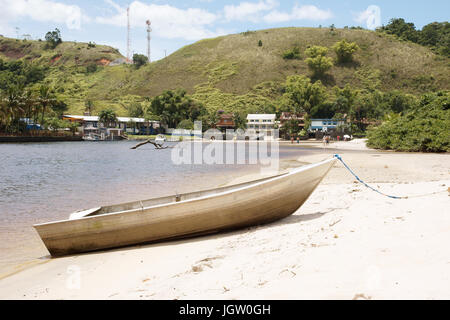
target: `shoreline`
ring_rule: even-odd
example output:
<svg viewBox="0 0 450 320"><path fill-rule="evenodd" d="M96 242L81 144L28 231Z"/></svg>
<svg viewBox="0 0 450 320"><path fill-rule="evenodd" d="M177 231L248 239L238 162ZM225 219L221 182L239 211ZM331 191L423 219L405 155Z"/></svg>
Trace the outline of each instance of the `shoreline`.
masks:
<svg viewBox="0 0 450 320"><path fill-rule="evenodd" d="M448 299L450 295L450 254L441 249L450 239L450 217L446 212L448 205L448 188L450 184L450 154L416 154L363 150L340 149L340 154L363 180L386 193L398 195L418 195L435 191L440 193L423 197L415 197L405 200L393 200L384 198L355 182L353 177L339 164L335 166L306 203L294 215L272 224L192 239L131 247L47 260L0 279L0 299L351 299L355 298L380 299ZM320 153L282 160L285 168L319 161L333 154L333 144ZM75 265L80 267L82 283L81 289L67 289L68 268ZM255 179L259 174L254 172L230 177L226 185ZM408 271L402 268L408 264Z"/></svg>
<svg viewBox="0 0 450 320"><path fill-rule="evenodd" d="M30 143L53 142L75 142L83 141L82 137L80 136L0 136L0 143Z"/></svg>

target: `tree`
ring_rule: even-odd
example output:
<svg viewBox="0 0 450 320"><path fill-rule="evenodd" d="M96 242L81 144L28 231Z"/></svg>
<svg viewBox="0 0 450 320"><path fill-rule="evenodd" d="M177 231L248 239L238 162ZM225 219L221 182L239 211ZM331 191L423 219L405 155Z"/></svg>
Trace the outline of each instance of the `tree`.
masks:
<svg viewBox="0 0 450 320"><path fill-rule="evenodd" d="M246 129L246 125L247 123L245 119L240 113L236 112L234 113L233 114L233 120L236 129Z"/></svg>
<svg viewBox="0 0 450 320"><path fill-rule="evenodd" d="M142 66L148 63L148 61L149 61L147 56L140 54L134 54L133 57L133 62L137 69L138 67L138 69Z"/></svg>
<svg viewBox="0 0 450 320"><path fill-rule="evenodd" d="M94 104L92 100L89 99L85 101L85 112L88 112L90 116L91 115L93 110L94 110Z"/></svg>
<svg viewBox="0 0 450 320"><path fill-rule="evenodd" d="M21 98L20 94L22 89L16 86L17 87L10 87L7 91L5 96L2 100L2 113L5 117L2 117L4 127L6 132L13 132L18 130L20 118L23 115L24 111L21 105Z"/></svg>
<svg viewBox="0 0 450 320"><path fill-rule="evenodd" d="M163 92L163 94L154 98L151 103L149 108L148 113L158 116L162 122L171 128L176 128L181 121L187 119L194 121L204 116L207 112L203 105L188 96L185 90L179 89L171 92L171 90Z"/></svg>
<svg viewBox="0 0 450 320"><path fill-rule="evenodd" d="M408 23L402 18L395 18L391 19L388 25L381 27L380 31L381 30L389 34L395 35L404 40L408 40L413 42L417 42L419 34L416 29L414 23Z"/></svg>
<svg viewBox="0 0 450 320"><path fill-rule="evenodd" d="M42 85L39 87L39 91L38 102L41 107L41 125L45 124L44 123L44 120L45 114L48 108L49 107L53 106L56 102L55 96L49 86Z"/></svg>
<svg viewBox="0 0 450 320"><path fill-rule="evenodd" d="M283 125L283 131L285 131L288 135L292 137L298 134L300 130L299 123L299 122L297 119L293 118L289 120Z"/></svg>
<svg viewBox="0 0 450 320"><path fill-rule="evenodd" d="M47 43L47 47L53 49L57 47L62 41L60 30L57 28L53 31L46 32L45 39Z"/></svg>
<svg viewBox="0 0 450 320"><path fill-rule="evenodd" d="M403 115L387 118L383 124L377 127L371 128L368 132L368 146L380 149L388 149L400 151L423 152L450 152L450 132L448 129L450 126L450 95L447 91L423 96L419 104L411 110Z"/></svg>
<svg viewBox="0 0 450 320"><path fill-rule="evenodd" d="M353 59L353 54L360 49L358 45L354 42L347 42L347 40L343 39L343 40L338 42L333 46L333 50L334 50L337 56L338 63L347 63L352 61Z"/></svg>
<svg viewBox="0 0 450 320"><path fill-rule="evenodd" d="M303 112L310 113L312 108L321 104L325 101L327 97L325 88L320 81L313 83L311 81L307 76L291 76L287 78L285 86L285 92L282 98L282 111L288 111L294 113L301 113Z"/></svg>
<svg viewBox="0 0 450 320"><path fill-rule="evenodd" d="M423 27L419 34L419 44L431 47L437 50L441 54L448 56L450 56L450 22L437 23L439 22L435 22L427 25Z"/></svg>
<svg viewBox="0 0 450 320"><path fill-rule="evenodd" d="M384 94L383 98L385 107L385 113L393 112L396 113L401 113L409 110L413 108L417 105L417 101L415 97L411 95L406 94L398 90L394 90Z"/></svg>
<svg viewBox="0 0 450 320"><path fill-rule="evenodd" d="M349 114L349 113L355 102L358 92L354 90L353 91L351 87L348 83L344 88L335 87L334 89L335 99L333 103L333 109L334 113L345 114Z"/></svg>
<svg viewBox="0 0 450 320"><path fill-rule="evenodd" d="M86 68L86 72L89 73L94 73L96 72L98 68L97 64L93 63L90 63Z"/></svg>
<svg viewBox="0 0 450 320"><path fill-rule="evenodd" d="M117 122L117 117L115 112L111 109L105 109L101 111L100 112L99 117L99 121L103 123L107 128L114 127Z"/></svg>
<svg viewBox="0 0 450 320"><path fill-rule="evenodd" d="M259 40L258 42L258 46L261 47L263 46L262 40Z"/></svg>
<svg viewBox="0 0 450 320"><path fill-rule="evenodd" d="M193 130L194 128L194 123L189 119L184 119L186 120L182 120L178 125L179 130L180 129Z"/></svg>
<svg viewBox="0 0 450 320"><path fill-rule="evenodd" d="M144 111L141 103L137 102L132 102L127 108L127 112L129 117L133 117L138 118L143 116L144 115Z"/></svg>
<svg viewBox="0 0 450 320"><path fill-rule="evenodd" d="M312 70L315 77L322 77L328 70L332 68L333 64L332 59L326 56L328 49L325 47L318 46L314 46L305 50L305 55L309 57L305 60L308 65L308 67Z"/></svg>
<svg viewBox="0 0 450 320"><path fill-rule="evenodd" d="M68 106L65 102L57 100L51 106L52 110L56 113L58 117L61 117L65 111L66 112L68 110Z"/></svg>

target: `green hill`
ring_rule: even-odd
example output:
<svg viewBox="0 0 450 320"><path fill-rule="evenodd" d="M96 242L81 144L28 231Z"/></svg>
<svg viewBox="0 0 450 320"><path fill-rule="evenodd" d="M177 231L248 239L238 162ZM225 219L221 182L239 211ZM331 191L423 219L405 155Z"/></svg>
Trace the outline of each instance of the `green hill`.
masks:
<svg viewBox="0 0 450 320"><path fill-rule="evenodd" d="M21 59L48 66L48 73L44 81L54 87L59 98L68 103L72 113L83 112L85 99L91 99L95 102L97 112L107 106L115 109L121 115L125 114L125 106L134 101L143 101L147 97L152 97L169 89L184 88L195 98L204 103L208 109L234 110L244 108L251 110L268 103L275 103L282 91L282 86L287 76L299 74L311 75L304 60L303 52L308 46L317 45L329 47L328 57L337 58L331 48L335 43L343 39L357 43L361 49L355 55L354 63L334 66L323 81L329 90L335 86L343 87L348 84L355 88L377 88L383 91L397 89L407 93L416 94L443 89L450 89L449 59L434 53L428 48L384 34L366 30L315 28L283 28L248 32L204 40L182 48L166 58L137 69L131 65L106 66L109 62L122 57L117 50L106 46L89 47L86 43L64 42L53 50L44 50L44 42L0 38L0 59ZM300 47L301 59L283 60L283 53L294 47ZM92 62L100 66L96 72L88 73L85 68ZM261 39L262 46L257 45Z"/></svg>

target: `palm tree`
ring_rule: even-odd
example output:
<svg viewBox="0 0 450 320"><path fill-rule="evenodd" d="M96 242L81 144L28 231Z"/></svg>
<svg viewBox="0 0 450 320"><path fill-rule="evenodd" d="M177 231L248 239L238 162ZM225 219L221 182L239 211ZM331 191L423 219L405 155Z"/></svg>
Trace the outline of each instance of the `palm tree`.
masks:
<svg viewBox="0 0 450 320"><path fill-rule="evenodd" d="M113 127L114 124L117 123L117 117L115 112L111 109L104 109L106 110L102 110L99 115L99 121L104 124L107 128L112 127Z"/></svg>
<svg viewBox="0 0 450 320"><path fill-rule="evenodd" d="M94 108L94 104L92 100L89 99L85 101L85 111L89 113L89 115L91 115Z"/></svg>
<svg viewBox="0 0 450 320"><path fill-rule="evenodd" d="M21 96L21 105L24 110L25 117L28 119L32 119L36 111L36 100L31 91L27 89Z"/></svg>
<svg viewBox="0 0 450 320"><path fill-rule="evenodd" d="M42 124L43 126L45 113L48 107L52 105L56 102L56 100L51 90L48 86L42 85L41 85L39 89L39 95L38 100L41 106L41 126Z"/></svg>
<svg viewBox="0 0 450 320"><path fill-rule="evenodd" d="M6 97L2 99L3 110L2 112L5 116L4 122L6 131L9 132L11 128L16 124L17 128L20 121L20 117L22 116L24 111L20 103L20 89L17 87L12 87L7 90Z"/></svg>

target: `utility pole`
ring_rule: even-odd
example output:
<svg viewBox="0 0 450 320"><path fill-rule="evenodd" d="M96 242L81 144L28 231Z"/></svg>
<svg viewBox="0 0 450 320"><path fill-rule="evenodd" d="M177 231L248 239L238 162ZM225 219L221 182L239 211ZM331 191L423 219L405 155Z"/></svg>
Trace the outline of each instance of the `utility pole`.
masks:
<svg viewBox="0 0 450 320"><path fill-rule="evenodd" d="M147 54L149 62L151 62L151 32L152 30L151 25L151 21L149 20L146 21L147 27Z"/></svg>

